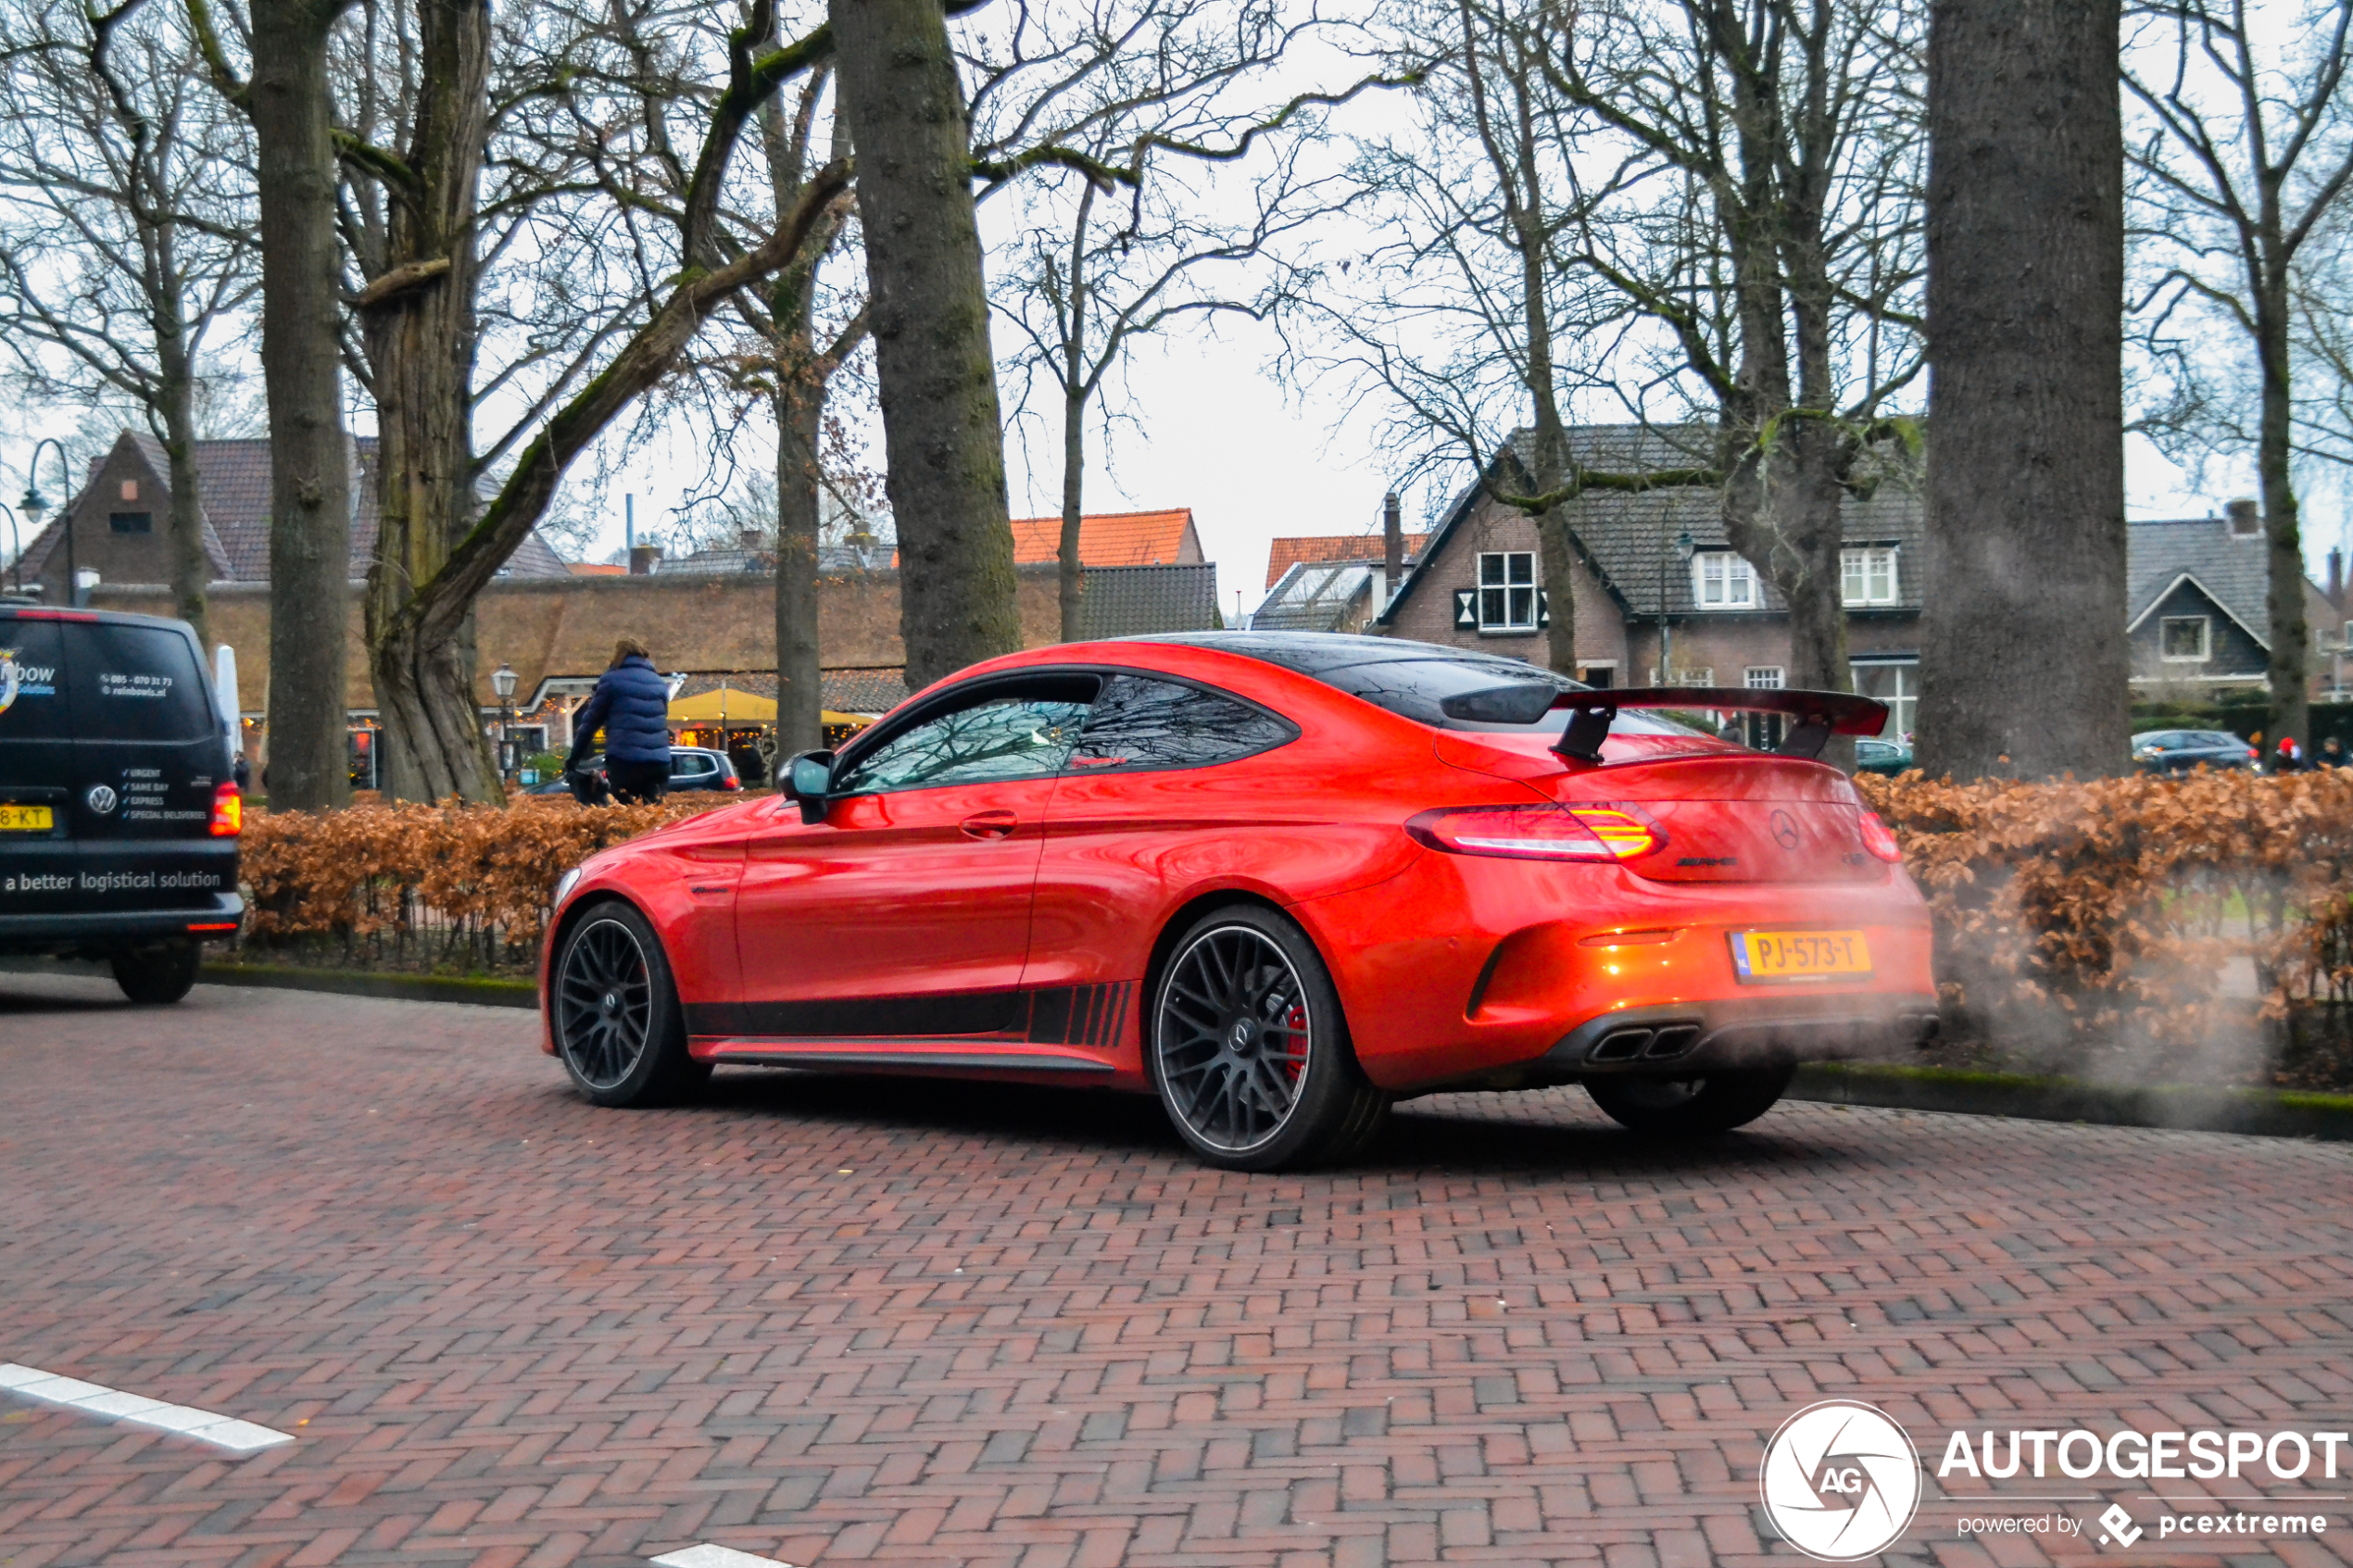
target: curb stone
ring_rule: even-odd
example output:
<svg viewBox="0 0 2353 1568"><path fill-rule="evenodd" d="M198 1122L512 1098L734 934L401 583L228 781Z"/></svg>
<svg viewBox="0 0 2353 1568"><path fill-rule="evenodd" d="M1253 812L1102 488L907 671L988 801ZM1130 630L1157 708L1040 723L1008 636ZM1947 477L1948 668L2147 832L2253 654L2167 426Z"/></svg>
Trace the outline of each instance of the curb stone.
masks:
<svg viewBox="0 0 2353 1568"><path fill-rule="evenodd" d="M205 964L199 972L197 984L291 989L381 998L454 1003L537 1010L537 989L535 983L498 979L422 976L311 969L291 966Z"/></svg>
<svg viewBox="0 0 2353 1568"><path fill-rule="evenodd" d="M2070 1079L1891 1065L1815 1064L1802 1068L1787 1098L1815 1102L2140 1127L2353 1141L2353 1095L2189 1085L2108 1085Z"/></svg>

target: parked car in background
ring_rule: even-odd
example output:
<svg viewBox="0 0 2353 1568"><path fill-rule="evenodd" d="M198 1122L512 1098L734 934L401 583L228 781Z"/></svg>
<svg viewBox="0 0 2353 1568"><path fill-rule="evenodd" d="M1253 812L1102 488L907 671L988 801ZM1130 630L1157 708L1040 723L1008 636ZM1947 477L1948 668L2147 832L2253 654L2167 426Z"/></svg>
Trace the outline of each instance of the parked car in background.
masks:
<svg viewBox="0 0 2353 1568"><path fill-rule="evenodd" d="M227 728L193 629L182 621L121 613L0 604L0 953L107 962L126 997L144 1005L176 1002L195 982L202 942L233 935L245 909L238 890L238 846L244 801L233 776Z"/></svg>
<svg viewBox="0 0 2353 1568"><path fill-rule="evenodd" d="M740 774L727 754L710 748L673 746L671 754L667 790L672 793L697 791L740 791L743 787ZM570 795L573 789L564 775L559 773L525 791L534 795ZM584 759L582 771L602 776L605 759L599 753Z"/></svg>
<svg viewBox="0 0 2353 1568"><path fill-rule="evenodd" d="M1832 734L1876 734L1887 710L1855 695L1716 688L1592 690L1516 659L1400 639L1310 633L1202 633L1051 646L986 661L915 696L842 748L792 759L779 797L747 801L598 852L560 880L541 973L546 1042L583 1096L602 1106L647 1105L688 1089L721 1063L1095 1085L1156 1095L1179 1135L1209 1163L1260 1171L1340 1158L1370 1137L1397 1097L1580 1083L1610 1117L1649 1134L1723 1132L1755 1119L1783 1094L1799 1061L1905 1050L1936 1024L1929 915L1893 837L1843 774L1809 756ZM1776 712L1793 721L1791 749L1765 754L1653 715L1684 708Z"/></svg>
<svg viewBox="0 0 2353 1568"><path fill-rule="evenodd" d="M2132 736L2132 759L2137 772L2183 772L2201 765L2219 770L2246 770L2259 766L2261 753L2242 737L2227 732L2202 730L2171 730L2140 733Z"/></svg>
<svg viewBox="0 0 2353 1568"><path fill-rule="evenodd" d="M1893 777L1916 767L1913 750L1909 743L1865 737L1856 740L1856 772Z"/></svg>

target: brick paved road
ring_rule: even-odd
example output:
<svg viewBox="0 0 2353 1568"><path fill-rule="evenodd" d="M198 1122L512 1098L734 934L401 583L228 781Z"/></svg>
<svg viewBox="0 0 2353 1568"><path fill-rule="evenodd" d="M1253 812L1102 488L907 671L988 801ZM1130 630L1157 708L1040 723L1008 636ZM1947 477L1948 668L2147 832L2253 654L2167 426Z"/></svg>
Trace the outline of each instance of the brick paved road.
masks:
<svg viewBox="0 0 2353 1568"><path fill-rule="evenodd" d="M1651 1148L1602 1123L1578 1093L1420 1101L1364 1167L1314 1177L1239 1178L1189 1165L1145 1104L1109 1098L752 1075L722 1076L706 1104L656 1114L597 1112L570 1097L519 1012L206 988L173 1012L130 1012L95 981L0 977L0 1357L297 1433L300 1441L238 1461L182 1438L0 1395L0 1564L624 1564L704 1540L796 1562L1362 1565L1441 1560L1661 1565L1801 1560L1771 1536L1755 1500L1762 1440L1798 1406L1846 1395L1884 1406L1934 1458L1952 1426L2346 1426L2353 1409L2353 1151L2294 1143L1793 1107L1712 1148ZM1965 1541L1934 1484L1898 1559L1955 1565L2045 1561L2031 1540ZM2145 1562L2334 1562L2353 1541L2353 1504L2329 1503L2330 1535L2199 1558L2149 1537L2131 1556Z"/></svg>

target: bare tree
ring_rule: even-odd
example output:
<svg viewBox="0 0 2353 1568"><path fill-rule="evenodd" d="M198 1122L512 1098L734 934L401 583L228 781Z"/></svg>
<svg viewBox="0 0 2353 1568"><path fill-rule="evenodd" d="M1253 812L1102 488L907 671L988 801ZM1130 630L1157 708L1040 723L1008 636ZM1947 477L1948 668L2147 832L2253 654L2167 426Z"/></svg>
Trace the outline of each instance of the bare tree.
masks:
<svg viewBox="0 0 2353 1568"><path fill-rule="evenodd" d="M207 337L233 323L257 284L250 199L250 149L241 123L201 82L199 55L178 13L136 0L107 12L45 0L12 0L0 25L12 45L9 68L0 74L0 335L36 395L87 395L94 386L139 408L169 462L170 574L176 611L209 646L201 489L195 451Z"/></svg>
<svg viewBox="0 0 2353 1568"><path fill-rule="evenodd" d="M308 810L348 805L346 653L342 616L320 614L320 606L344 604L349 564L351 463L340 375L340 262L335 220L336 162L327 68L328 37L349 0L254 0L242 40L250 62L250 80L239 77L207 0L186 0L187 12L214 84L254 125L262 287L261 355L271 435L270 758L272 808Z"/></svg>
<svg viewBox="0 0 2353 1568"><path fill-rule="evenodd" d="M2118 9L2082 0L1932 0L1928 60L1927 318L1932 372L1926 483L1930 590L1924 605L1919 758L1928 771L1967 780L2005 770L2029 777L2110 775L2126 765L2130 672L2125 640L2121 354L2123 240Z"/></svg>
<svg viewBox="0 0 2353 1568"><path fill-rule="evenodd" d="M2154 277L2140 303L2149 334L2158 338L2219 324L2252 356L2258 416L2253 440L2268 545L2269 684L2276 734L2309 738L2309 633L2305 616L2305 571L2295 472L2297 441L2297 275L2301 253L2353 181L2353 123L2345 102L2353 0L2330 0L2316 7L2268 8L2237 0L2165 0L2136 9L2123 80L2139 120L2129 151L2136 181L2137 229ZM2158 432L2189 443L2239 445L2233 420L2208 408L2159 424ZM2210 346L2200 342L2180 362L2195 378ZM2262 41L2267 34L2279 40L2268 60Z"/></svg>
<svg viewBox="0 0 2353 1568"><path fill-rule="evenodd" d="M1885 477L1874 446L1916 433L1888 413L1919 373L1920 38L1909 15L1876 0L1680 0L1623 7L1606 21L1572 30L1542 58L1546 82L1567 111L1567 131L1614 169L1614 189L1584 207L1554 245L1564 274L1598 287L1597 321L1622 308L1646 332L1662 402L1716 428L1714 464L1724 473L1722 513L1730 541L1784 597L1791 610L1791 680L1814 689L1849 689L1842 566L1843 499Z"/></svg>

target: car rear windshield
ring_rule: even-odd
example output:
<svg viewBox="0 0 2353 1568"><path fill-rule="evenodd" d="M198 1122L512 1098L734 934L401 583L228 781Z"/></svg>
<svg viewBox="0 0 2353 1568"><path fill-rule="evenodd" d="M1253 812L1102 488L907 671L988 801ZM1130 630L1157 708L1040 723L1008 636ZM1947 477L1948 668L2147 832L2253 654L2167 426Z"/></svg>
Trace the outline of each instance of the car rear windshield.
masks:
<svg viewBox="0 0 2353 1568"><path fill-rule="evenodd" d="M1291 637L1206 633L1151 639L1189 643L1256 658L1311 677L1397 715L1444 730L1534 734L1562 732L1569 715L1557 709L1534 724L1481 721L1448 716L1440 706L1444 699L1508 684L1545 684L1566 693L1592 688L1525 661L1427 644L1385 638L1324 634ZM1690 736L1700 732L1644 711L1620 711L1612 728L1617 733Z"/></svg>
<svg viewBox="0 0 2353 1568"><path fill-rule="evenodd" d="M59 623L53 621L0 617L0 740L67 740L72 736L64 696L63 657Z"/></svg>

